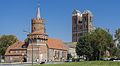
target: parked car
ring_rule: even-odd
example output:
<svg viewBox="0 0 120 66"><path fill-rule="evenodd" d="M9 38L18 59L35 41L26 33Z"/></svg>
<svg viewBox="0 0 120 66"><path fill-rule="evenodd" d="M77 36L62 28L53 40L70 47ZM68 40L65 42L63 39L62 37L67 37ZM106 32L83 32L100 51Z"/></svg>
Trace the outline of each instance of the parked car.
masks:
<svg viewBox="0 0 120 66"><path fill-rule="evenodd" d="M72 62L72 60L65 60L65 62Z"/></svg>

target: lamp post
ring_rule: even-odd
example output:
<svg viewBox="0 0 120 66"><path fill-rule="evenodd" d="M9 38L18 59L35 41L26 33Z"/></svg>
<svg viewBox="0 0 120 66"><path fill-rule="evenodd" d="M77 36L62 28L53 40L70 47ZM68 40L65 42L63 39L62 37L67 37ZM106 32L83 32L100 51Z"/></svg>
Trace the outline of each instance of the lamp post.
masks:
<svg viewBox="0 0 120 66"><path fill-rule="evenodd" d="M33 66L33 44L31 40L32 50L32 66Z"/></svg>
<svg viewBox="0 0 120 66"><path fill-rule="evenodd" d="M29 43L30 43L32 48L31 52L32 52L31 58L31 62L32 66L33 66L33 43L31 38L29 38Z"/></svg>

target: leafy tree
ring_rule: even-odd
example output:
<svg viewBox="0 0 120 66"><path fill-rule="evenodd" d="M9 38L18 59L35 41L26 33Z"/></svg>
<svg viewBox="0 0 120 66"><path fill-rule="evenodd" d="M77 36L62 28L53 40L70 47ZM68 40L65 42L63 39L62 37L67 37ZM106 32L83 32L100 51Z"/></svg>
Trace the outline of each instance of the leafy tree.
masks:
<svg viewBox="0 0 120 66"><path fill-rule="evenodd" d="M117 48L115 55L116 57L120 59L120 49Z"/></svg>
<svg viewBox="0 0 120 66"><path fill-rule="evenodd" d="M2 35L0 38L0 55L4 56L6 49L11 45L17 41L17 37L13 35Z"/></svg>
<svg viewBox="0 0 120 66"><path fill-rule="evenodd" d="M115 36L114 34L115 38L115 42L117 42L116 46L117 44L117 48L114 52L115 56L118 58L120 58L120 28L118 28L115 32Z"/></svg>
<svg viewBox="0 0 120 66"><path fill-rule="evenodd" d="M85 56L86 58L86 60L90 60L90 56L91 57L93 52L93 48L92 48L89 40L91 39L87 38L90 36L88 35L85 36L80 38L78 44L77 42L76 51L77 55L81 56Z"/></svg>
<svg viewBox="0 0 120 66"><path fill-rule="evenodd" d="M117 47L120 48L120 28L118 28L115 32L115 41L118 41Z"/></svg>
<svg viewBox="0 0 120 66"><path fill-rule="evenodd" d="M93 35L93 39L92 42L93 43L92 46L95 50L94 52L97 53L96 55L97 55L97 58L96 58L98 60L99 58L102 58L105 55L105 51L107 50L108 51L111 53L112 56L112 50L115 47L114 42L111 34L105 30L100 28L97 28L92 34ZM97 51L96 50L97 50Z"/></svg>
<svg viewBox="0 0 120 66"><path fill-rule="evenodd" d="M26 43L28 43L28 38L27 38L23 41Z"/></svg>
<svg viewBox="0 0 120 66"><path fill-rule="evenodd" d="M76 47L76 51L79 56L84 55L88 56L86 57L93 60L98 60L104 56L105 54L106 49L108 52L109 50L109 54L110 52L112 56L113 55L112 52L113 54L112 48L113 50L114 46L115 48L113 39L110 33L103 29L99 28L98 28L92 32L91 33L86 35L87 36L82 36L84 37L80 38L78 43Z"/></svg>

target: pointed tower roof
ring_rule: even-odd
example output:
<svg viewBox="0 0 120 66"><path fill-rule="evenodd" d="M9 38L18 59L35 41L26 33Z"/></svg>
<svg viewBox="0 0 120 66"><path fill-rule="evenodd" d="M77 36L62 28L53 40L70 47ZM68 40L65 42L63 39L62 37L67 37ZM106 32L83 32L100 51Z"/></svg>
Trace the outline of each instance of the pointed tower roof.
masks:
<svg viewBox="0 0 120 66"><path fill-rule="evenodd" d="M37 18L41 18L40 13L40 2L38 2L38 6L36 16Z"/></svg>

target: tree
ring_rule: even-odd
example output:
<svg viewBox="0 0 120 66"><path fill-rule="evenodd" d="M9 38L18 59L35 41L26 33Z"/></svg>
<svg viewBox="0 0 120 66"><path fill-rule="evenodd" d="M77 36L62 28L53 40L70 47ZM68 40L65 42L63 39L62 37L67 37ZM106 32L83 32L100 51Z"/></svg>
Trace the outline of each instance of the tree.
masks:
<svg viewBox="0 0 120 66"><path fill-rule="evenodd" d="M80 38L79 41L76 46L76 51L77 55L81 56L85 56L86 58L86 60L90 60L90 56L91 57L93 52L93 48L91 47L90 40L88 37L90 36L88 35L85 36Z"/></svg>
<svg viewBox="0 0 120 66"><path fill-rule="evenodd" d="M118 47L116 50L115 56L119 59L120 59L120 49Z"/></svg>
<svg viewBox="0 0 120 66"><path fill-rule="evenodd" d="M120 58L120 28L118 28L115 32L115 36L114 34L115 38L115 42L117 42L116 45L117 47L116 51L114 51L115 56L118 58Z"/></svg>
<svg viewBox="0 0 120 66"><path fill-rule="evenodd" d="M120 47L120 28L118 28L115 32L115 41L118 41L117 46L119 49Z"/></svg>
<svg viewBox="0 0 120 66"><path fill-rule="evenodd" d="M103 29L99 28L98 28L92 32L91 33L86 35L79 39L79 41L76 47L76 49L77 55L81 56L82 55L86 55L87 57L88 58L94 60L98 60L103 57L104 57L105 53L106 55L105 51L110 51L108 52L112 54L110 55L114 55L112 53L113 51L111 50L115 47L113 39L110 33Z"/></svg>
<svg viewBox="0 0 120 66"><path fill-rule="evenodd" d="M112 51L115 46L112 35L108 31L104 30L104 29L98 28L92 34L94 38L93 39L92 42L93 44L92 44L92 47L96 50L94 52L97 53L96 55L97 55L97 58L96 58L97 60L105 56L106 53L105 51L109 51L109 53L111 54L112 57ZM96 51L97 50L97 51Z"/></svg>
<svg viewBox="0 0 120 66"><path fill-rule="evenodd" d="M26 43L30 42L29 41L29 39L27 38L23 41Z"/></svg>
<svg viewBox="0 0 120 66"><path fill-rule="evenodd" d="M13 35L2 35L0 38L0 55L4 56L6 49L11 45L17 41L17 37Z"/></svg>

